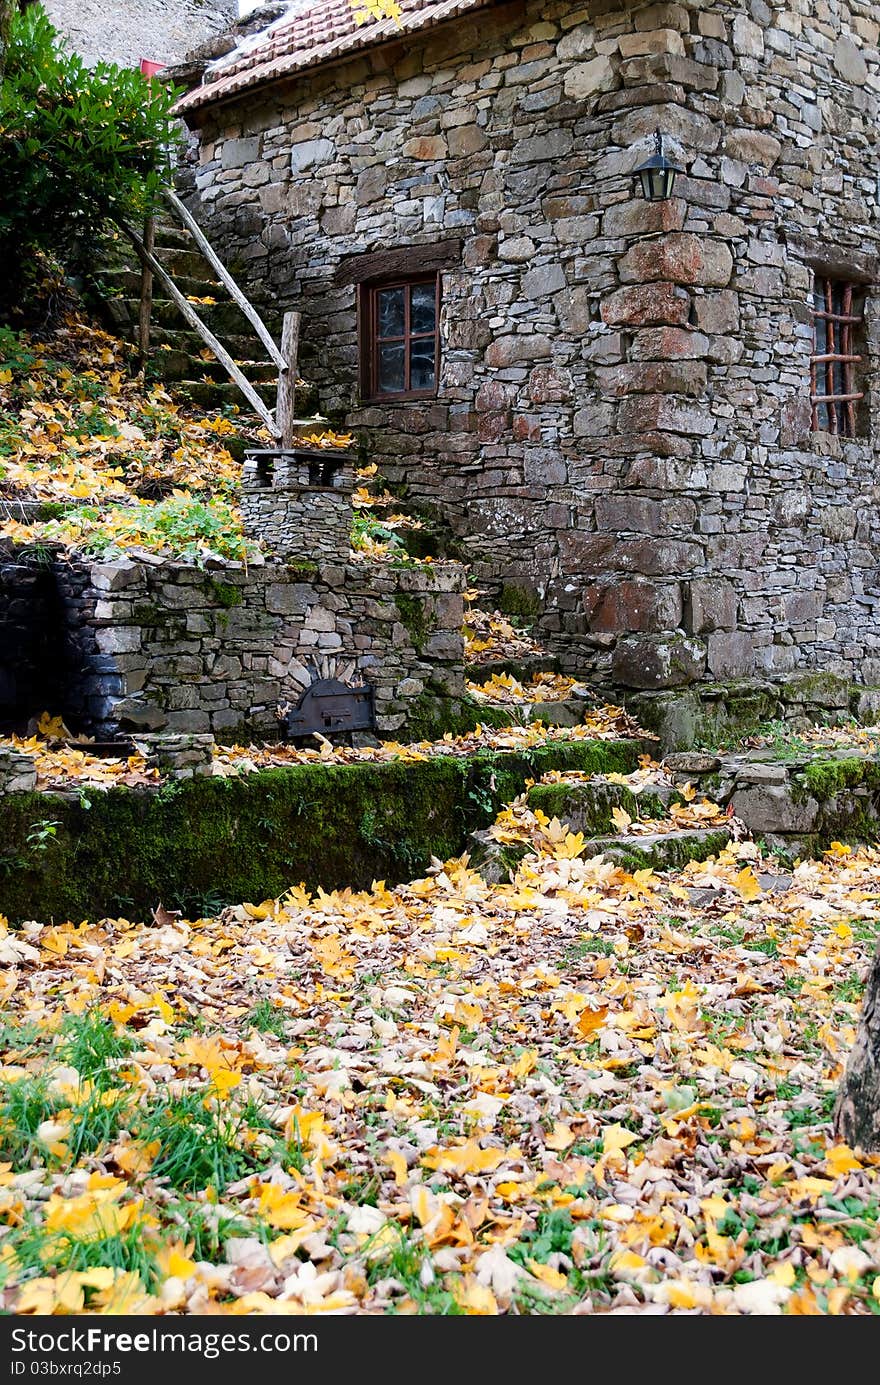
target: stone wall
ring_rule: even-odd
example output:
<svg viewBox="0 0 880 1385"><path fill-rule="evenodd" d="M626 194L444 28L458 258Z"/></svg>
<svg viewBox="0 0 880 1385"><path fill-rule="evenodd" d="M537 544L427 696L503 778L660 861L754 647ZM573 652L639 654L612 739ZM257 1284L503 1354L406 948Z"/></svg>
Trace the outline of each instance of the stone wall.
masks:
<svg viewBox="0 0 880 1385"><path fill-rule="evenodd" d="M652 688L816 666L880 682L875 389L862 409L864 436L850 442L808 432L811 265L866 281L866 378L876 370L880 330L872 291L878 242L878 21L870 0L746 0L573 7L569 0L516 0L203 113L198 211L228 255L242 259L253 293L303 311L303 371L320 385L322 411L366 430L372 459L416 501L440 511L467 542L478 579L529 589L541 601L543 631L570 663L622 686ZM355 288L336 274L358 254L459 239L458 262L442 271L442 370L437 400L358 408ZM657 128L682 168L672 201L648 205L633 189L631 171L650 151Z"/></svg>
<svg viewBox="0 0 880 1385"><path fill-rule="evenodd" d="M125 67L137 67L142 59L165 64L174 64L197 44L228 27L238 16L238 0L108 0L44 0L44 6L52 23L90 67L100 61L111 61Z"/></svg>
<svg viewBox="0 0 880 1385"><path fill-rule="evenodd" d="M343 673L349 663L374 685L379 730L388 735L400 729L424 691L459 697L463 691L463 570L455 564L396 569L377 565L225 565L209 572L180 562L126 558L110 562L56 564L56 577L65 609L71 664L77 672L68 689L67 716L101 735L123 730L211 732L223 740L254 734L278 737L277 704L295 700L312 678L308 666L328 659Z"/></svg>

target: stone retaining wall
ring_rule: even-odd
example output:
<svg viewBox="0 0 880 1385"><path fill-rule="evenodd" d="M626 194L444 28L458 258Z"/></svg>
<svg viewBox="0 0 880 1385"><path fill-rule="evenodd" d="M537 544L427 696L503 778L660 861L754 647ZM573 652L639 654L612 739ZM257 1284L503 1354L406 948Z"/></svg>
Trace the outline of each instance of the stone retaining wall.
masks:
<svg viewBox="0 0 880 1385"><path fill-rule="evenodd" d="M56 576L65 609L71 666L76 670L67 698L67 716L102 735L122 730L209 732L224 740L251 734L277 736L276 705L296 699L311 679L309 665L329 660L343 675L350 666L374 685L378 727L385 735L397 732L424 692L460 697L463 691L463 570L455 564L397 569L378 565L226 565L207 571L183 563L146 557L94 563L57 563Z"/></svg>
<svg viewBox="0 0 880 1385"><path fill-rule="evenodd" d="M225 252L243 261L250 290L277 306L303 309L303 371L320 385L322 410L366 430L371 458L415 500L442 512L470 548L478 578L537 595L543 632L571 664L621 686L651 689L820 666L871 684L880 681L880 586L878 582L877 391L869 390L855 441L809 432L812 268L867 283L864 381L876 374L880 329L872 290L878 256L878 16L870 0L758 0L574 6L570 0L523 0L486 9L201 113L198 211ZM444 242L441 379L437 400L359 406L354 256ZM633 189L631 169L651 152L658 128L682 168L673 200L649 205Z"/></svg>

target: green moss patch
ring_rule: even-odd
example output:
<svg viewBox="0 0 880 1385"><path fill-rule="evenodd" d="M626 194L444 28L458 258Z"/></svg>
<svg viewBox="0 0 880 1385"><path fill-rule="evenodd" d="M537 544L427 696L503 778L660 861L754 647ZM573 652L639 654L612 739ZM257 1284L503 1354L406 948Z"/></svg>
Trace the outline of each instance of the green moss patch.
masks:
<svg viewBox="0 0 880 1385"><path fill-rule="evenodd" d="M435 756L424 761L350 765L303 764L228 778L211 777L170 783L158 793L122 788L92 794L88 802L64 796L34 793L9 796L3 802L4 841L0 855L0 908L11 920L96 918L106 915L145 918L157 903L193 914L215 912L223 903L266 900L303 881L309 888L367 887L378 877L393 883L423 872L433 855L442 859L462 853L471 831L489 825L502 804L521 792L527 778L538 778L549 769L578 769L590 773L634 770L641 747L637 741L576 741L551 743L516 752L482 751L470 757ZM51 821L56 825L50 841L40 841L34 826Z"/></svg>

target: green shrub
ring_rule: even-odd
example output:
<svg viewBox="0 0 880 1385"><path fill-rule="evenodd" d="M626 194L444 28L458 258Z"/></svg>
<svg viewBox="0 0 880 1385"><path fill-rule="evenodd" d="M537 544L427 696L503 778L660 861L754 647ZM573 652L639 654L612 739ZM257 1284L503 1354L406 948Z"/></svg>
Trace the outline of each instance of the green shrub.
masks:
<svg viewBox="0 0 880 1385"><path fill-rule="evenodd" d="M39 4L13 16L0 99L0 245L6 270L24 266L36 250L70 256L75 246L89 241L109 219L141 217L154 200L166 166L168 148L176 139L174 118L169 114L174 94L137 72L101 62L91 70L64 45Z"/></svg>

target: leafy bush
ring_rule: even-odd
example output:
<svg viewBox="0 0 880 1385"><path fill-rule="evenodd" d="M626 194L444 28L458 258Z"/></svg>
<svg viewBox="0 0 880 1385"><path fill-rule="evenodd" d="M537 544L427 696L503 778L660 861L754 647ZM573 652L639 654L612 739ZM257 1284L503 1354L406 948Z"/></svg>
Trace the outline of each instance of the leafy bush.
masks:
<svg viewBox="0 0 880 1385"><path fill-rule="evenodd" d="M173 94L136 72L104 62L89 70L78 56L68 51L39 4L13 16L0 102L0 248L7 269L23 266L36 250L69 255L72 248L89 240L109 218L141 216L154 199L175 137L175 122L170 113Z"/></svg>

